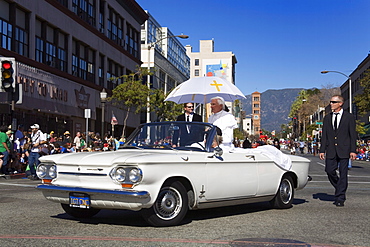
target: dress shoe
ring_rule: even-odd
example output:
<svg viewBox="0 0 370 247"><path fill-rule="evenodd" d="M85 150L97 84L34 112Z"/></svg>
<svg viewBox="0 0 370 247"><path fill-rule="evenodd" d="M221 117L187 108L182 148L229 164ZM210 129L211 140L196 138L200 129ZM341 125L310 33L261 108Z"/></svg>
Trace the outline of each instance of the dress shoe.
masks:
<svg viewBox="0 0 370 247"><path fill-rule="evenodd" d="M344 207L344 202L342 201L336 201L334 204L335 206L340 207Z"/></svg>

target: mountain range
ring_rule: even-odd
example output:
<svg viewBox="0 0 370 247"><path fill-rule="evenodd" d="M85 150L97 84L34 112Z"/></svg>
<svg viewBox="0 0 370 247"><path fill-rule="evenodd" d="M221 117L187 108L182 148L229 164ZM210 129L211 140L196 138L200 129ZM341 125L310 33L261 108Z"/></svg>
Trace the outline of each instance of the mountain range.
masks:
<svg viewBox="0 0 370 247"><path fill-rule="evenodd" d="M270 90L261 93L261 128L268 131L274 131L272 130L280 131L282 124L288 124L289 120L288 116L290 112L290 108L293 102L294 102L300 91L305 90L302 88L294 88L290 89ZM246 95L246 99L241 100L242 106L242 110L244 110L247 115L252 114L252 95Z"/></svg>

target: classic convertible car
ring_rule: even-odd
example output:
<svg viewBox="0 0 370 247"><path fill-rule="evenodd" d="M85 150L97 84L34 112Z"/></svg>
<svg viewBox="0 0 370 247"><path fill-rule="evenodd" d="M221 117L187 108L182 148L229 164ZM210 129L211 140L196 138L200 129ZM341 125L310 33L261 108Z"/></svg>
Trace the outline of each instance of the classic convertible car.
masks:
<svg viewBox="0 0 370 247"><path fill-rule="evenodd" d="M48 200L59 203L68 215L78 218L92 217L102 209L123 209L137 211L141 210L145 220L153 226L166 226L179 224L190 209L191 210L266 201L276 208L288 208L292 206L295 190L304 188L308 181L309 160L301 157L285 155L273 146L263 146L252 149L235 148L223 153L221 148L217 145L217 131L216 126L206 123L166 122L144 124L138 127L120 150L107 152L87 152L51 155L40 157L41 162L37 169L37 174L43 183L37 186Z"/></svg>

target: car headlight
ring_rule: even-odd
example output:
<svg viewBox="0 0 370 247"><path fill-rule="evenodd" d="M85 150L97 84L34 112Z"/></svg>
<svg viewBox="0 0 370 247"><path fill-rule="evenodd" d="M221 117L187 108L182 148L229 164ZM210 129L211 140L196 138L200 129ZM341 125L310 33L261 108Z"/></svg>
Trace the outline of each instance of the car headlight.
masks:
<svg viewBox="0 0 370 247"><path fill-rule="evenodd" d="M41 179L45 177L47 173L47 167L44 165L42 164L38 166L36 170L36 175Z"/></svg>
<svg viewBox="0 0 370 247"><path fill-rule="evenodd" d="M115 181L119 183L121 183L125 181L126 177L126 172L124 168L120 167L113 169L110 174L111 178Z"/></svg>
<svg viewBox="0 0 370 247"><path fill-rule="evenodd" d="M123 167L119 166L121 167L116 167L111 170L110 175L110 176L115 183L122 184L131 184L131 185L139 183L142 179L142 170L136 167Z"/></svg>
<svg viewBox="0 0 370 247"><path fill-rule="evenodd" d="M135 183L140 182L142 177L142 173L140 169L136 168L132 169L131 169L129 173L129 178L130 182Z"/></svg>
<svg viewBox="0 0 370 247"><path fill-rule="evenodd" d="M49 170L49 176L53 179L57 177L57 170L55 165L54 165L50 167Z"/></svg>
<svg viewBox="0 0 370 247"><path fill-rule="evenodd" d="M53 179L57 177L57 169L55 164L45 164L41 163L36 169L36 172L37 176L41 179Z"/></svg>

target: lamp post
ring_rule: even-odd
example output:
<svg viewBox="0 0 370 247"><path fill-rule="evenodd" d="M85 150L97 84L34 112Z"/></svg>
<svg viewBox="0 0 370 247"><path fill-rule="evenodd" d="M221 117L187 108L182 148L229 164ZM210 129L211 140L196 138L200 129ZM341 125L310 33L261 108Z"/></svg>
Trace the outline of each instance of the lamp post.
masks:
<svg viewBox="0 0 370 247"><path fill-rule="evenodd" d="M337 71L321 71L322 74L325 74L331 72L340 74L344 76L348 79L349 83L349 112L352 113L352 86L351 77L341 72Z"/></svg>
<svg viewBox="0 0 370 247"><path fill-rule="evenodd" d="M186 39L190 36L186 35L176 35L174 36L167 36L160 39L154 42L148 44L148 53L147 68L148 72L147 79L147 86L150 92L150 66L150 54L151 48L155 47L156 44L165 39L176 37L183 39ZM149 123L150 121L150 97L148 93L147 102L147 121L145 122Z"/></svg>
<svg viewBox="0 0 370 247"><path fill-rule="evenodd" d="M104 117L105 110L105 106L107 95L107 93L104 88L103 89L100 93L100 97L102 106L102 119L101 134L101 138L103 138L104 134L104 123L105 115Z"/></svg>

